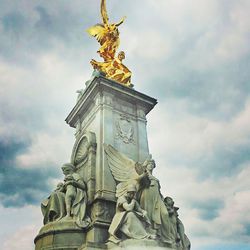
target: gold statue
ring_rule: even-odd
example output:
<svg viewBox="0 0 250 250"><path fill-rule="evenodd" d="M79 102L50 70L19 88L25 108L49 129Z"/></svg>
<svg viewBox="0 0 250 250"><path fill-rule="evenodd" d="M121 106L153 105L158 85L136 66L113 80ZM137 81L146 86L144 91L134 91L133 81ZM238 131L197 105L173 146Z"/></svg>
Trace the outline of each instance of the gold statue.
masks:
<svg viewBox="0 0 250 250"><path fill-rule="evenodd" d="M125 59L125 54L123 51L119 52L117 58L115 55L120 43L119 32L118 27L124 22L125 18L124 16L119 23L112 23L112 24L108 22L109 19L107 14L106 5L106 0L101 0L101 13L103 24L97 24L89 28L87 31L91 36L96 37L97 41L100 43L101 47L97 52L104 60L104 62L97 62L96 60L92 59L90 63L92 64L93 68L104 72L107 77L120 83L126 86L131 87L131 72L122 62L123 59Z"/></svg>

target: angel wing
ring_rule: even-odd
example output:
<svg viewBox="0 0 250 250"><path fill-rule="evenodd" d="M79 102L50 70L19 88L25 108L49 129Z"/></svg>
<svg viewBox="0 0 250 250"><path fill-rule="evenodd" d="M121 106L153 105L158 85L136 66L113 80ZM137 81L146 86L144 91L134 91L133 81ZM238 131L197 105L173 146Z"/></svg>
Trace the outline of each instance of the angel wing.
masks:
<svg viewBox="0 0 250 250"><path fill-rule="evenodd" d="M104 25L107 24L108 24L108 20L109 20L106 7L106 0L102 0L101 3L101 14L103 21Z"/></svg>
<svg viewBox="0 0 250 250"><path fill-rule="evenodd" d="M127 187L127 186L131 184L135 185L138 190L139 184L139 177L143 172L144 169L140 163L134 161L118 151L113 147L109 145L104 144L104 147L108 162L111 172L115 180L119 183L116 188L116 196L119 197L125 193L126 193Z"/></svg>
<svg viewBox="0 0 250 250"><path fill-rule="evenodd" d="M107 32L107 31L103 25L101 24L97 24L93 26L88 29L87 30L88 33L92 36L96 38L97 40L101 45L105 42L104 39Z"/></svg>

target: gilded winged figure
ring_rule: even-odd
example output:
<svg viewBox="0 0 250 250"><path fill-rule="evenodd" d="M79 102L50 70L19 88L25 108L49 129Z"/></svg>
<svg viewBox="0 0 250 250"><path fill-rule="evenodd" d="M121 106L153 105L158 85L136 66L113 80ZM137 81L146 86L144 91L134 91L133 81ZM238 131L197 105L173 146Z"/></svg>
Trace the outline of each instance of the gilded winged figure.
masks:
<svg viewBox="0 0 250 250"><path fill-rule="evenodd" d="M101 46L98 51L99 55L104 59L104 62L98 62L92 58L91 63L94 69L97 69L105 73L107 77L120 83L126 86L131 87L130 80L131 82L131 72L122 62L123 59L125 59L125 54L122 50L116 57L117 50L120 44L119 32L118 27L124 22L125 18L124 16L118 23L109 23L109 20L106 7L106 0L101 0L101 8L102 24L99 23L89 28L87 31L91 36L95 37Z"/></svg>

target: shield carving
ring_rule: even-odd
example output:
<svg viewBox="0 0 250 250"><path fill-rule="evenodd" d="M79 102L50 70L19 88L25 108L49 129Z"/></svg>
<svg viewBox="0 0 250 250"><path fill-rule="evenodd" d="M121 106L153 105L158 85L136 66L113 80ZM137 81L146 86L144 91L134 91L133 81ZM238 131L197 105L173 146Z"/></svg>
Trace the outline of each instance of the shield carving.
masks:
<svg viewBox="0 0 250 250"><path fill-rule="evenodd" d="M134 143L134 129L131 121L127 116L121 115L121 116L116 123L117 133L117 137L121 139L122 139L123 142L127 144L132 143Z"/></svg>

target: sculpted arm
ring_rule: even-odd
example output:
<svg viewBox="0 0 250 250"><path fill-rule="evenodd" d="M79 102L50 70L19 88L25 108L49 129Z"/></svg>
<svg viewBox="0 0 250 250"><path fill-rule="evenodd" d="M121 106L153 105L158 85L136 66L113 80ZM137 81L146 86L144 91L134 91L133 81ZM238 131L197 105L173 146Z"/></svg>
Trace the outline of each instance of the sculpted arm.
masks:
<svg viewBox="0 0 250 250"><path fill-rule="evenodd" d="M75 186L80 189L85 190L86 190L86 186L84 182L80 180L79 180L75 182Z"/></svg>
<svg viewBox="0 0 250 250"><path fill-rule="evenodd" d="M68 185L72 185L77 188L84 190L86 190L86 186L84 182L81 180L71 180L73 181L69 181L64 184Z"/></svg>
<svg viewBox="0 0 250 250"><path fill-rule="evenodd" d="M133 199L129 204L127 201L122 204L123 208L127 211L133 211L135 206L135 202L137 202Z"/></svg>
<svg viewBox="0 0 250 250"><path fill-rule="evenodd" d="M144 172L144 173L138 176L136 180L138 181L138 182L142 180L143 178L148 177L148 173L146 172Z"/></svg>
<svg viewBox="0 0 250 250"><path fill-rule="evenodd" d="M142 209L137 201L135 203L135 210L140 213L144 214L146 211Z"/></svg>

